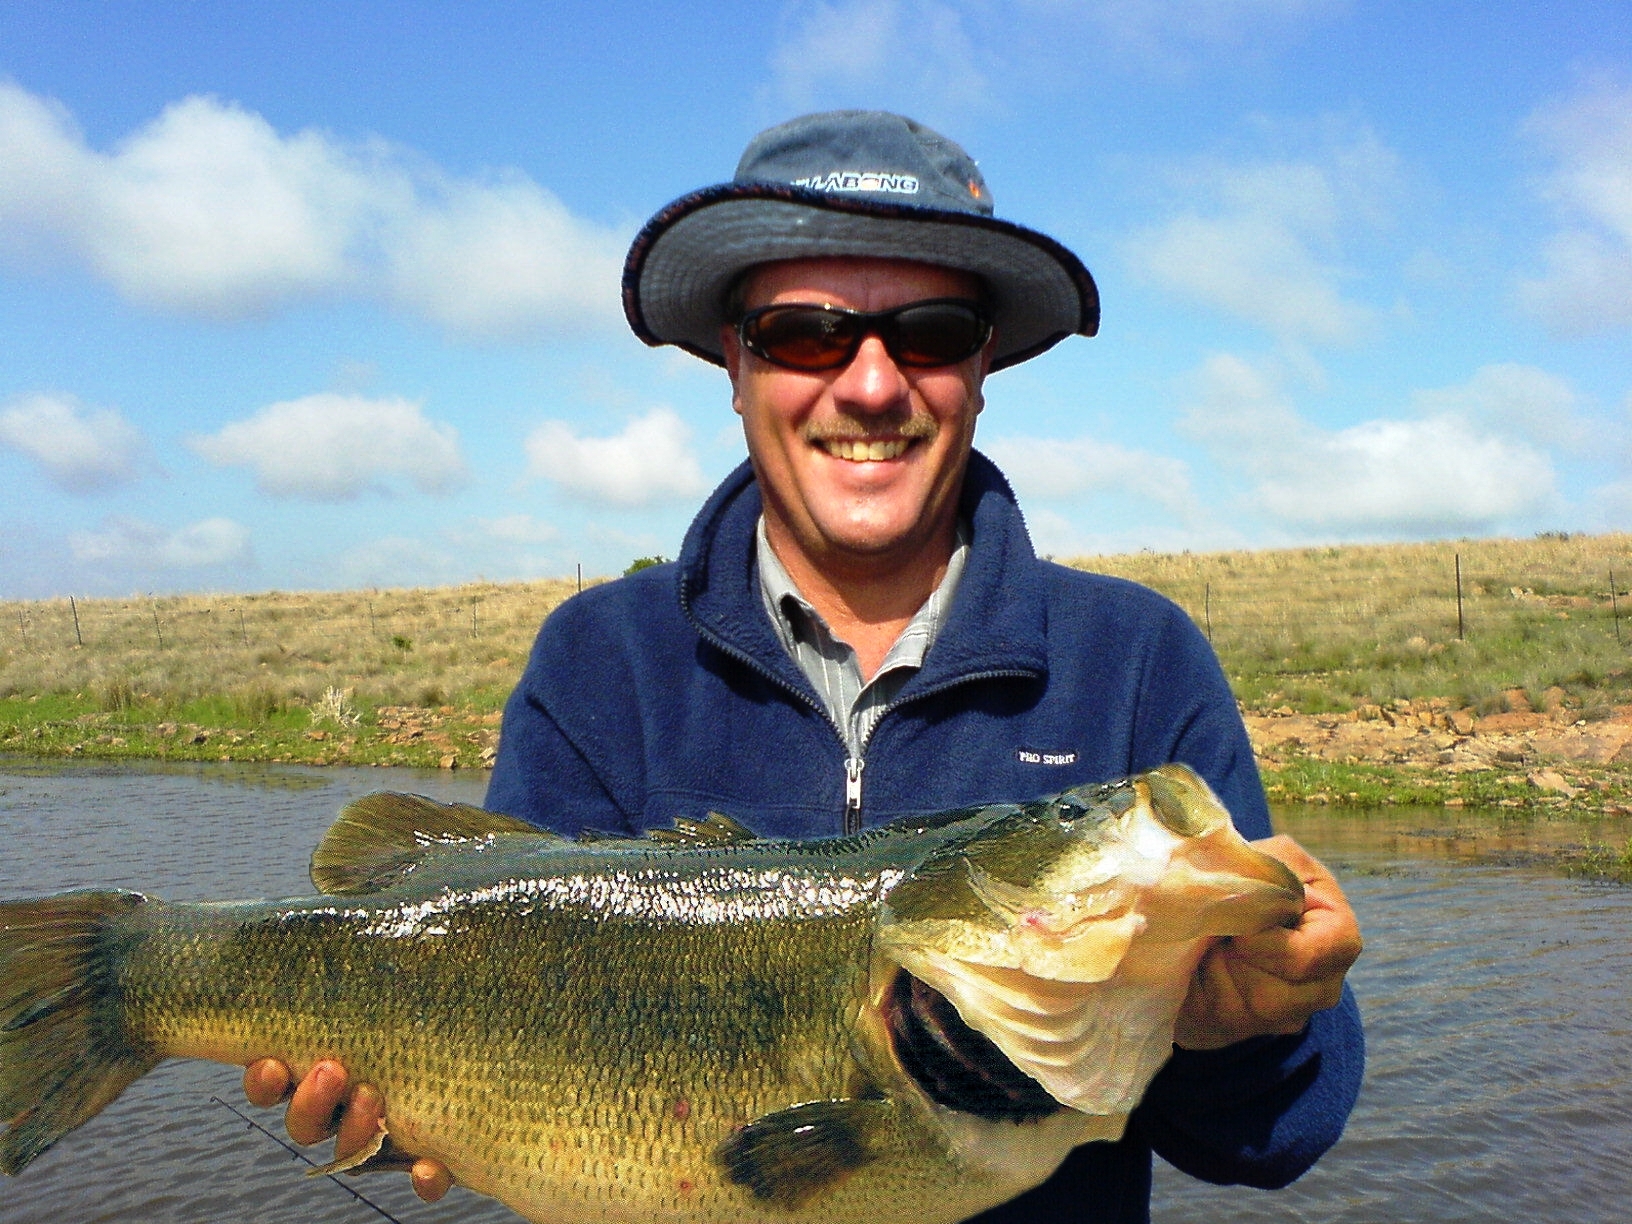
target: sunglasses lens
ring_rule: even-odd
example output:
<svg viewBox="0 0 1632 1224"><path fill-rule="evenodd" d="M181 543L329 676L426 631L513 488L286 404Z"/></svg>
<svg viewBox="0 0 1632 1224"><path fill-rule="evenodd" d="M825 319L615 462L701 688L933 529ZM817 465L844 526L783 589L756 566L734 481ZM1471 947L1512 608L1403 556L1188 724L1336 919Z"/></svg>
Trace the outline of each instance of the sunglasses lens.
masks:
<svg viewBox="0 0 1632 1224"><path fill-rule="evenodd" d="M986 341L990 330L982 315L971 305L960 302L930 302L909 306L895 315L887 346L892 356L903 365L930 368L958 363L974 355Z"/></svg>
<svg viewBox="0 0 1632 1224"><path fill-rule="evenodd" d="M802 371L837 369L853 359L863 336L872 332L880 336L890 357L905 367L932 368L958 363L974 355L986 341L992 329L983 312L972 303L960 300L932 300L874 313L855 312L834 307L799 304L762 308L747 315L739 326L739 334L750 351L773 364Z"/></svg>
<svg viewBox="0 0 1632 1224"><path fill-rule="evenodd" d="M795 305L767 310L749 319L744 326L743 336L753 351L775 364L799 370L824 370L845 364L853 353L859 334L854 318L841 312L820 307Z"/></svg>

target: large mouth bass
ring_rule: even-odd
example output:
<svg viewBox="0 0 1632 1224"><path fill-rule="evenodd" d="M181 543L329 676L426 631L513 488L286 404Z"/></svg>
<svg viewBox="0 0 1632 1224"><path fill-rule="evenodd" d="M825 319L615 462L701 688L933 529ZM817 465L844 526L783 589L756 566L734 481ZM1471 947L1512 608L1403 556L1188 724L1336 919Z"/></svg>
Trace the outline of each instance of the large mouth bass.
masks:
<svg viewBox="0 0 1632 1224"><path fill-rule="evenodd" d="M376 1164L427 1155L532 1221L927 1222L960 1220L1042 1182L1078 1143L1118 1137L1148 1083L1170 1053L1174 1021L1197 963L1214 940L1296 921L1303 890L1287 867L1247 845L1203 781L1175 764L1119 783L1080 787L1038 802L971 808L817 842L762 840L724 816L680 824L647 840L568 840L478 808L375 794L346 807L312 857L316 898L176 905L128 892L82 891L0 905L0 1170L14 1175L164 1058L285 1059L298 1074L327 1057L383 1092L388 1112Z"/></svg>

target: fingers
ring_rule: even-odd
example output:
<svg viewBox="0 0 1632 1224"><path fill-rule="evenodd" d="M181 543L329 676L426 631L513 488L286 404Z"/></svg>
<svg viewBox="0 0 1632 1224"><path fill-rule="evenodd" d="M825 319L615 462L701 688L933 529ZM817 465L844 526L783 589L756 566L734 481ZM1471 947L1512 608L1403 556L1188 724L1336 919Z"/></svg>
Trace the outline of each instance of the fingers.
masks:
<svg viewBox="0 0 1632 1224"><path fill-rule="evenodd" d="M379 1135L384 1119L384 1097L370 1085L360 1084L346 1096L336 1133L335 1159L343 1159L364 1148Z"/></svg>
<svg viewBox="0 0 1632 1224"><path fill-rule="evenodd" d="M271 1108L286 1100L293 1087L293 1078L288 1067L280 1061L273 1059L261 1059L246 1066L243 1081L244 1093L250 1103L260 1108Z"/></svg>
<svg viewBox="0 0 1632 1224"><path fill-rule="evenodd" d="M287 1131L293 1141L304 1146L316 1144L336 1133L348 1085L347 1074L339 1062L324 1060L315 1064L296 1088L289 1102L285 1123Z"/></svg>
<svg viewBox="0 0 1632 1224"><path fill-rule="evenodd" d="M1340 1002L1345 976L1364 947L1357 920L1333 874L1289 837L1279 836L1253 843L1260 849L1283 862L1300 877L1305 887L1305 909L1295 929L1278 928L1221 942L1208 950L1197 969L1176 1026L1175 1042L1189 1049L1218 1048L1252 1036L1297 1033L1313 1015Z"/></svg>
<svg viewBox="0 0 1632 1224"><path fill-rule="evenodd" d="M335 1159L342 1159L362 1149L376 1137L383 1123L385 1104L382 1094L368 1084L351 1085L344 1066L332 1060L319 1061L296 1086L290 1069L279 1060L265 1059L249 1064L244 1073L244 1090L251 1103L266 1109L288 1100L285 1126L292 1140L305 1147L335 1136ZM449 1169L439 1161L420 1157L409 1171L414 1192L427 1203L442 1199L455 1182Z"/></svg>
<svg viewBox="0 0 1632 1224"><path fill-rule="evenodd" d="M426 1158L421 1158L415 1162L410 1171L410 1180L415 1193L425 1202L436 1202L446 1194L453 1184L453 1178L451 1172L439 1162Z"/></svg>
<svg viewBox="0 0 1632 1224"><path fill-rule="evenodd" d="M1340 991L1341 980L1364 949L1357 919L1333 873L1290 838L1283 835L1253 843L1260 849L1287 864L1305 885L1305 909L1297 926L1291 931L1274 930L1232 941L1231 956L1293 986L1335 981Z"/></svg>

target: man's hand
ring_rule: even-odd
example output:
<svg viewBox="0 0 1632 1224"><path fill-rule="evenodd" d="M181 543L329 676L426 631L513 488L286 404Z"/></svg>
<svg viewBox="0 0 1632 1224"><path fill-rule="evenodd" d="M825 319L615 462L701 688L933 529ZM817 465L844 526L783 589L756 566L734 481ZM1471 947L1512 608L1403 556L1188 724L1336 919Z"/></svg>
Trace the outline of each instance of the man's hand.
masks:
<svg viewBox="0 0 1632 1224"><path fill-rule="evenodd" d="M333 1135L336 1139L336 1160L363 1149L377 1134L384 1116L384 1100L376 1090L365 1084L351 1086L346 1071L338 1062L326 1060L316 1063L297 1087L289 1068L279 1060L263 1059L247 1065L244 1076L244 1092L253 1105L267 1109L287 1100L286 1128L292 1140L303 1146L318 1143ZM415 1193L426 1202L435 1202L445 1195L453 1183L451 1172L438 1161L422 1157L414 1162L409 1175Z"/></svg>
<svg viewBox="0 0 1632 1224"><path fill-rule="evenodd" d="M1216 1049L1254 1036L1300 1032L1314 1013L1337 1005L1346 973L1363 949L1357 920L1333 874L1289 837L1282 835L1254 842L1255 847L1287 864L1305 885L1305 909L1296 927L1222 940L1209 950L1198 967L1177 1022L1174 1043L1186 1049Z"/></svg>

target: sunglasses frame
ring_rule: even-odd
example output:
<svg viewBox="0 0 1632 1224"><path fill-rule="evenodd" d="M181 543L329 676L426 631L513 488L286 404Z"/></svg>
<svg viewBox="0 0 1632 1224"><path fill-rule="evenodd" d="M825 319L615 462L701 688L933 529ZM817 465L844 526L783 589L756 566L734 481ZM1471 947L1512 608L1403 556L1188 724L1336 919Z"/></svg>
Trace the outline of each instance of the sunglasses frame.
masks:
<svg viewBox="0 0 1632 1224"><path fill-rule="evenodd" d="M941 297L918 300L880 311L866 312L825 303L789 302L772 304L748 311L737 321L735 329L743 346L760 359L778 367L803 372L819 372L843 368L853 360L868 335L878 336L892 360L902 367L918 369L944 368L969 359L984 347L992 335L993 321L987 308L976 300L962 297ZM818 364L795 364L777 358L758 338L756 324L765 316L784 311L811 311L845 320L855 329L847 344L838 348L835 360ZM967 309L978 323L978 339L967 351L952 359L927 362L906 359L900 352L899 315L919 308L952 305Z"/></svg>

